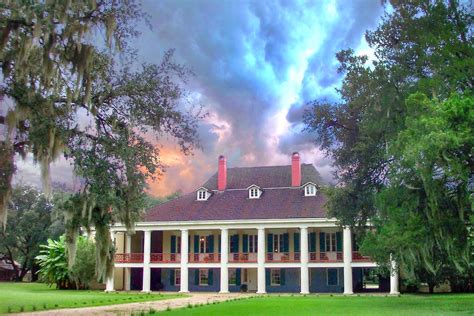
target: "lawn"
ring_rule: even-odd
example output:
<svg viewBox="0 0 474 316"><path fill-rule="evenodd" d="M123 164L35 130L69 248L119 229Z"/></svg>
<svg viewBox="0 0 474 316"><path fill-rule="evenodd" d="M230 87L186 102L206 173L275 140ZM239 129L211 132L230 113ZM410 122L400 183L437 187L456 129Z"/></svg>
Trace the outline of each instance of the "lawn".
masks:
<svg viewBox="0 0 474 316"><path fill-rule="evenodd" d="M40 283L2 283L0 285L0 314L12 312L29 311L37 311L62 308L71 308L93 306L111 305L136 302L160 300L178 297L182 297L182 295L156 294L145 294L137 292L126 292L105 293L102 291L95 291L57 290Z"/></svg>
<svg viewBox="0 0 474 316"><path fill-rule="evenodd" d="M405 316L412 315L420 316L425 315L474 315L474 294L458 294L436 295L403 295L399 297L371 296L349 296L335 295L281 296L274 296L258 297L202 306L180 309L158 313L171 316L180 315L206 316L215 315L237 316L250 315L295 315L299 316L308 315L401 315Z"/></svg>

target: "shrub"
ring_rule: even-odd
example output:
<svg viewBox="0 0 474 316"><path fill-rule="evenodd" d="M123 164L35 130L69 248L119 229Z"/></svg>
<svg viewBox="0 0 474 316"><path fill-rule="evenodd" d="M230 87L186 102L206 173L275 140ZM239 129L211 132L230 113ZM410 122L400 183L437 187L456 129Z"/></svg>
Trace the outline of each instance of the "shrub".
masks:
<svg viewBox="0 0 474 316"><path fill-rule="evenodd" d="M57 288L62 289L76 288L77 289L87 289L95 275L95 267L96 263L95 250L95 246L94 242L85 237L81 236L77 240L76 260L70 270L68 267L68 257L66 248L65 237L63 236L57 241L49 239L47 245L41 245L40 255L35 257L40 267L39 273L41 281L51 285L55 284Z"/></svg>

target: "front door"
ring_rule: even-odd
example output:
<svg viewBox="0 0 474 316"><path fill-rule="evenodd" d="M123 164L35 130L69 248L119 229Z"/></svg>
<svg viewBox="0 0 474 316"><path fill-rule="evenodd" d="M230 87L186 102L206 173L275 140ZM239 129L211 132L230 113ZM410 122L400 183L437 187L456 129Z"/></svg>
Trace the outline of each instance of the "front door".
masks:
<svg viewBox="0 0 474 316"><path fill-rule="evenodd" d="M245 280L245 278L243 283L247 284L248 291L251 292L256 292L257 290L257 284L258 280L257 275L257 269L245 269L247 274L247 280Z"/></svg>

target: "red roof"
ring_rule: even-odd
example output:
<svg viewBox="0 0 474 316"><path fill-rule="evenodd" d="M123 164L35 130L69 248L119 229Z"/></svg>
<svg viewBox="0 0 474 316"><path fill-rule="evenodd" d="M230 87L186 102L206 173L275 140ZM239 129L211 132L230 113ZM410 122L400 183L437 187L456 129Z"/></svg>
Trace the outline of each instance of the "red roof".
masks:
<svg viewBox="0 0 474 316"><path fill-rule="evenodd" d="M227 168L227 188L224 192L216 191L217 185L217 175L213 176L202 186L214 191L207 201L197 201L196 191L168 202L156 206L149 210L145 216L145 221L198 221L221 220L271 219L308 218L326 218L326 213L324 206L326 198L319 190L316 196L305 197L302 187L291 187L291 166L276 166L272 167L234 168ZM309 182L321 185L321 178L313 165L303 164L301 169L302 175L302 184ZM259 199L249 199L246 188L254 183L263 189L263 193Z"/></svg>

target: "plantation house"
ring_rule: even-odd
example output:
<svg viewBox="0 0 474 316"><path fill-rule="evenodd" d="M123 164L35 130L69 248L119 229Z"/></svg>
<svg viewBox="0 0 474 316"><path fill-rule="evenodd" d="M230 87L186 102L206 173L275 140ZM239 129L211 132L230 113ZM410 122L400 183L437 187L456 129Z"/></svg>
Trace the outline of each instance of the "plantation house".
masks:
<svg viewBox="0 0 474 316"><path fill-rule="evenodd" d="M291 165L247 168L227 168L225 156L218 157L218 172L194 192L157 206L148 211L143 222L137 223L135 235L128 235L124 226L118 224L111 228L116 247L114 277L107 281L106 290L141 290L146 292L156 290L187 292L200 291L214 291L224 293L238 291L251 291L259 293L280 292L310 293L341 292L348 294L365 289L365 278L377 264L357 252L357 245L349 228L340 229L334 218L327 218L324 206L327 198L320 192L321 178L313 165L300 163L300 154L294 153L291 158ZM389 291L393 294L398 293L398 274L393 270L390 279L379 278L379 291Z"/></svg>

